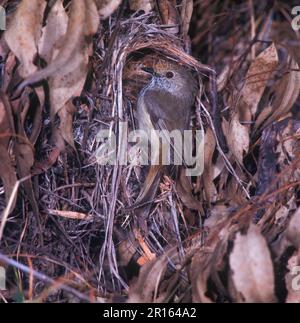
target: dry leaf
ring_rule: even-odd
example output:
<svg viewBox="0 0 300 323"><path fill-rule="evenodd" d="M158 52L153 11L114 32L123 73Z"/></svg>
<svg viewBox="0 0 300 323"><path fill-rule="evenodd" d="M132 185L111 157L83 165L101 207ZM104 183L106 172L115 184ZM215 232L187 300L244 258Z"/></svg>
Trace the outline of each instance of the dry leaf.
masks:
<svg viewBox="0 0 300 323"><path fill-rule="evenodd" d="M183 1L182 2L182 9L181 13L182 27L182 33L185 38L187 36L190 25L190 23L193 11L193 0L185 0Z"/></svg>
<svg viewBox="0 0 300 323"><path fill-rule="evenodd" d="M98 25L98 18L97 9L93 1L86 3L83 0L72 2L69 21L67 18L61 3L51 9L53 12L49 15L45 33L48 34L55 28L55 20L60 19L61 30L51 40L54 46L56 43L57 55L52 57L49 66L28 78L26 82L30 83L35 80L42 78L49 77L51 111L52 119L58 113L61 121L59 129L62 137L75 149L73 138L72 119L74 111L72 107L72 103L68 102L72 97L80 95L85 82L88 70L90 39L85 36L91 36L97 31ZM44 48L48 46L42 44L40 48ZM47 37L43 40L48 41ZM66 27L67 21L69 26ZM59 49L58 45L62 46Z"/></svg>
<svg viewBox="0 0 300 323"><path fill-rule="evenodd" d="M219 272L223 271L225 267L225 261L224 261L228 247L228 242L229 234L226 222L222 221L216 226L223 229L216 229L215 233L219 232L210 242L209 246L200 247L200 239L195 239L193 248L195 248L196 252L192 259L192 260L189 272L192 288L192 292L193 302L200 303L211 303L217 299L217 295L209 287L211 281L216 286L219 293L225 295L226 293L223 285L219 277Z"/></svg>
<svg viewBox="0 0 300 323"><path fill-rule="evenodd" d="M203 253L203 255L199 254L193 257L192 261L191 270L191 274L193 302L198 303L212 303L212 301L207 295L207 283L209 278L211 274L212 266L213 265L211 261L208 260L212 258L210 253ZM207 257L207 259L204 258Z"/></svg>
<svg viewBox="0 0 300 323"><path fill-rule="evenodd" d="M120 5L122 1L120 0L96 0L96 4L100 15L101 19L105 19L107 18L115 12Z"/></svg>
<svg viewBox="0 0 300 323"><path fill-rule="evenodd" d="M276 89L276 97L272 106L273 110L273 114L269 118L266 123L267 126L272 122L286 115L290 110L296 101L299 95L300 87L300 77L299 66L296 61L292 59L290 66L290 71L282 77Z"/></svg>
<svg viewBox="0 0 300 323"><path fill-rule="evenodd" d="M149 13L154 7L154 0L130 0L129 5L130 3L130 9L134 11L139 11L143 10L145 13Z"/></svg>
<svg viewBox="0 0 300 323"><path fill-rule="evenodd" d="M264 108L258 116L255 122L254 130L256 130L260 128L260 127L263 123L270 115L272 112L272 106L268 106Z"/></svg>
<svg viewBox="0 0 300 323"><path fill-rule="evenodd" d="M286 232L286 236L287 240L291 243L298 249L300 248L300 208L297 209L297 210L290 221L289 225Z"/></svg>
<svg viewBox="0 0 300 323"><path fill-rule="evenodd" d="M14 187L17 181L17 179L13 165L9 155L8 148L9 141L11 137L12 133L9 118L6 112L3 102L0 102L0 161L1 159L0 166L0 177L2 180L4 187L6 202L8 202ZM13 204L12 208L15 206Z"/></svg>
<svg viewBox="0 0 300 323"><path fill-rule="evenodd" d="M19 5L15 15L4 35L7 44L20 61L21 65L19 69L20 74L24 79L37 70L37 68L33 63L37 52L37 46L41 33L43 14L46 4L45 0L23 0Z"/></svg>
<svg viewBox="0 0 300 323"><path fill-rule="evenodd" d="M47 19L47 24L43 29L42 36L38 44L39 54L49 65L52 59L56 57L58 52L59 46L63 38L66 33L68 24L68 16L64 8L61 0L57 0L51 9L51 10Z"/></svg>
<svg viewBox="0 0 300 323"><path fill-rule="evenodd" d="M205 134L204 153L204 167L203 182L206 200L210 204L213 196L216 190L213 181L213 173L212 160L213 156L216 146L216 142L215 137L211 129L209 128L208 128Z"/></svg>
<svg viewBox="0 0 300 323"><path fill-rule="evenodd" d="M178 12L176 8L177 6L176 1L172 0L162 0L157 2L158 8L163 24L168 25L178 25L180 17L179 18ZM178 34L179 31L179 27L175 26L177 27L174 27L168 28L168 32L172 34Z"/></svg>
<svg viewBox="0 0 300 323"><path fill-rule="evenodd" d="M22 97L17 101L15 103L16 107L16 111L18 111L18 122L16 127L16 131L18 135L15 145L15 152L17 163L18 175L20 179L27 177L31 175L31 169L34 163L34 155L35 151L33 145L29 140L26 133L25 128L25 122L26 118L30 105L30 100L28 92L24 92ZM23 184L26 194L26 195L29 200L32 207L34 213L37 215L39 214L39 210L32 184L31 179L27 179Z"/></svg>
<svg viewBox="0 0 300 323"><path fill-rule="evenodd" d="M68 46L72 37L71 34L72 30L77 27L81 32L81 34L79 33L77 38L72 40L77 41L77 46L73 52L72 52L68 62L69 68L64 68L55 74L51 80L51 82L55 83L54 88L58 89L60 87L64 88L65 94L60 94L66 98L61 98L61 103L58 104L59 98L55 98L56 103L55 105L54 112L56 112L60 109L59 105L63 105L66 101L74 95L80 95L87 74L88 60L90 49L91 39L86 40L86 36L93 36L97 31L99 23L96 6L93 1L92 1L85 5L85 11L81 13L80 18L76 11L78 8L74 6L72 9L72 14L70 18L66 36L68 39ZM65 49L64 45L62 49L59 53L59 56ZM55 82L61 83L60 86Z"/></svg>
<svg viewBox="0 0 300 323"><path fill-rule="evenodd" d="M84 31L85 35L89 37L94 35L97 31L99 26L99 15L97 11L97 7L94 1L92 0L93 1L88 1L86 4L86 27L85 25Z"/></svg>
<svg viewBox="0 0 300 323"><path fill-rule="evenodd" d="M240 164L244 163L243 162L243 159L244 153L247 153L249 148L249 132L248 127L247 127L243 125L239 122L238 114L234 114L230 122L229 127L228 138L227 136L228 145L231 151L234 155Z"/></svg>
<svg viewBox="0 0 300 323"><path fill-rule="evenodd" d="M249 109L252 116L255 116L257 109L259 103L268 81L269 81L278 64L278 56L277 51L274 44L272 44L261 53L256 58L251 64L246 76L246 81L242 89L241 94L243 102L240 107L241 110L245 109ZM242 110L240 116L244 119L239 119L242 121L251 121L248 117L243 118L242 115L248 113L243 113Z"/></svg>
<svg viewBox="0 0 300 323"><path fill-rule="evenodd" d="M265 239L261 234L258 228L251 224L246 236L239 233L238 232L235 241L233 250L230 256L230 266L232 273L232 281L236 290L235 301L240 302L272 302L276 301L274 294L275 293L274 284L274 277L273 266L269 250Z"/></svg>
<svg viewBox="0 0 300 323"><path fill-rule="evenodd" d="M167 269L168 258L166 253L163 256L159 258L147 263L141 268L138 279L131 287L129 291L129 296L128 303L134 303L141 302L146 303L155 302L155 291L158 287L160 282L164 275Z"/></svg>
<svg viewBox="0 0 300 323"><path fill-rule="evenodd" d="M78 68L81 69L83 64L87 64L85 61L88 49L88 45L86 42L86 36L91 36L89 32L94 31L98 25L98 20L96 25L94 9L96 11L96 7L93 2L89 2L86 5L84 0L78 0L71 3L70 14L67 31L61 43L61 47L57 55L47 67L34 73L21 83L18 88L19 93L25 86L36 83L51 76L61 78L69 74L69 80L71 75L75 74L74 70ZM59 71L60 76L56 75Z"/></svg>
<svg viewBox="0 0 300 323"><path fill-rule="evenodd" d="M65 141L75 150L75 147L73 135L73 116L76 111L74 106L72 102L68 101L63 108L58 111L58 115L60 118L60 124L59 129L62 136Z"/></svg>
<svg viewBox="0 0 300 323"><path fill-rule="evenodd" d="M300 279L300 274L299 257L298 252L295 252L293 256L289 259L287 269L288 267L289 272L287 273L285 277L285 281L288 292L287 298L286 299L286 303L300 303L300 292L299 287Z"/></svg>
<svg viewBox="0 0 300 323"><path fill-rule="evenodd" d="M181 167L178 172L179 173L177 182L176 183L176 190L179 197L183 204L188 208L194 210L198 210L199 212L203 212L202 206L201 205L199 201L193 196L192 191L192 185L190 180L191 179L186 176L186 169L182 167Z"/></svg>

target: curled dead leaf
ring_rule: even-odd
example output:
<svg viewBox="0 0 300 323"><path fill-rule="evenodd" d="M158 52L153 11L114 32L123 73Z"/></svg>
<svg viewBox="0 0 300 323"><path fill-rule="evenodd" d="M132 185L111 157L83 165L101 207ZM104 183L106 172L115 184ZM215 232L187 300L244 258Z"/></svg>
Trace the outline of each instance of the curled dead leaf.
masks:
<svg viewBox="0 0 300 323"><path fill-rule="evenodd" d="M270 123L283 117L288 113L296 101L299 95L300 87L300 75L299 66L297 62L293 59L291 59L289 71L282 78L276 89L276 97L272 105L273 110L271 115L266 122L266 126L270 124Z"/></svg>
<svg viewBox="0 0 300 323"><path fill-rule="evenodd" d="M243 103L240 108L241 110L246 108L250 110L252 117L254 117L259 103L264 91L267 84L275 70L278 64L278 56L276 48L273 43L255 58L255 59L251 64L246 76L246 80L241 92ZM242 121L252 121L250 120L244 120Z"/></svg>
<svg viewBox="0 0 300 323"><path fill-rule="evenodd" d="M97 31L99 23L97 8L94 1L85 2L81 0L71 2L69 19L60 0L52 8L47 20L39 46L40 54L48 63L47 67L32 74L19 86L19 91L27 85L49 78L51 112L52 120L58 112L61 120L60 131L63 138L74 148L72 129L72 121L73 111L68 102L73 96L80 95L86 79L88 68L89 55L91 40L91 36Z"/></svg>
<svg viewBox="0 0 300 323"><path fill-rule="evenodd" d="M231 278L235 291L232 296L237 302L276 302L275 291L273 265L268 247L265 239L256 226L252 225L251 224L246 235L242 235L241 233L237 233L233 250L230 256L230 268L232 272Z"/></svg>
<svg viewBox="0 0 300 323"><path fill-rule="evenodd" d="M99 23L94 20L96 7L93 2L87 4L82 0L78 0L71 3L70 16L66 33L57 55L50 63L47 67L32 74L18 86L18 92L28 85L33 84L50 77L62 77L68 74L74 74L74 70L81 67L85 60L88 49L88 45L86 42L86 35L93 36L88 32L94 32ZM60 75L58 76L58 71Z"/></svg>
<svg viewBox="0 0 300 323"><path fill-rule="evenodd" d="M156 295L155 291L156 291L167 269L168 258L166 254L157 259L150 261L152 262L147 263L141 268L138 279L131 287L129 291L129 297L128 302L131 303L143 302L146 303L153 302L157 302Z"/></svg>
<svg viewBox="0 0 300 323"><path fill-rule="evenodd" d="M34 64L34 60L37 53L37 45L41 34L43 14L46 4L45 0L23 0L19 5L14 17L4 35L6 41L9 47L19 60L21 64L19 70L20 75L25 78L35 72L37 68Z"/></svg>

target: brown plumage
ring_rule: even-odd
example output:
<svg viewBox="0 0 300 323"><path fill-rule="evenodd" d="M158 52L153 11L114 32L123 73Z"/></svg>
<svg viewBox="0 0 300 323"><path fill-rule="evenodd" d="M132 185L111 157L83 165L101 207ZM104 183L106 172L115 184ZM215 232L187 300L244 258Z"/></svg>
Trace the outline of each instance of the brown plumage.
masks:
<svg viewBox="0 0 300 323"><path fill-rule="evenodd" d="M149 137L152 130L166 130L170 132L174 130L179 130L182 134L185 129L189 129L189 124L191 113L191 109L193 105L197 88L197 83L191 72L187 69L174 63L157 65L152 69L143 69L152 75L152 79L140 92L137 103L137 116L139 129L146 131ZM162 148L158 146L155 152L155 157L151 156L155 162L150 168L144 184L138 197L133 206L136 210L136 214L141 225L145 228L145 221L150 211L151 203L155 197L162 175L170 173L172 166L163 166L159 156Z"/></svg>

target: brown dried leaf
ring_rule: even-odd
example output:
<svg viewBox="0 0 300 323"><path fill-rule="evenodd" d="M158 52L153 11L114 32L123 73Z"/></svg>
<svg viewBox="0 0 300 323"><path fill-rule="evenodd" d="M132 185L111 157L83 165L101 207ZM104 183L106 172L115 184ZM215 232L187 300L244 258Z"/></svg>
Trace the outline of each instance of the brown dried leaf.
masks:
<svg viewBox="0 0 300 323"><path fill-rule="evenodd" d="M235 295L232 295L237 302L274 302L276 301L274 285L274 277L273 266L269 250L265 239L256 226L250 225L249 229L246 235L238 233L235 240L233 251L230 256L230 267L232 271L232 281L236 291Z"/></svg>
<svg viewBox="0 0 300 323"><path fill-rule="evenodd" d="M290 110L296 101L299 95L300 87L300 77L299 66L293 58L291 61L290 69L289 73L285 74L282 78L276 90L276 97L273 104L273 113L267 121L266 124L267 125L276 120L286 115Z"/></svg>
<svg viewBox="0 0 300 323"><path fill-rule="evenodd" d="M4 35L6 41L9 47L18 58L21 64L19 71L20 75L24 78L35 72L37 68L33 63L37 52L37 44L41 34L43 14L46 4L45 0L23 0L19 5L15 15Z"/></svg>
<svg viewBox="0 0 300 323"><path fill-rule="evenodd" d="M49 81L50 95L51 111L52 117L58 113L61 121L59 130L65 141L75 148L73 138L72 120L74 109L69 101L73 96L80 95L84 85L88 71L89 53L89 45L86 40L86 36L90 36L95 33L98 27L98 21L96 21L97 13L97 9L94 2L90 2L83 6L84 2L78 1L78 3L81 2L82 7L74 5L71 9L71 13L67 31L65 36L66 42L58 53L58 57L64 52L71 55L67 61L65 66L58 69L50 76ZM70 40L76 41L77 45L71 53L69 49ZM75 38L69 34L77 28L79 31ZM58 63L55 57L54 59L55 63L51 62L50 67ZM84 9L79 14L76 12L79 8ZM65 19L63 14L61 19Z"/></svg>
<svg viewBox="0 0 300 323"><path fill-rule="evenodd" d="M17 59L15 55L10 51L9 50L9 54L7 56L5 64L5 69L4 74L2 78L2 89L4 93L6 93L12 80L14 71L17 61ZM5 57L0 51L0 55L4 58Z"/></svg>
<svg viewBox="0 0 300 323"><path fill-rule="evenodd" d="M287 269L288 267L289 272L286 274L285 279L286 287L288 291L288 294L286 299L286 303L300 303L300 299L299 280L300 269L299 262L299 256L298 252L295 252L293 256L289 259Z"/></svg>
<svg viewBox="0 0 300 323"><path fill-rule="evenodd" d="M96 0L96 3L100 16L101 19L105 19L107 18L115 12L120 5L122 1L123 0Z"/></svg>
<svg viewBox="0 0 300 323"><path fill-rule="evenodd" d="M260 100L267 84L278 64L278 56L276 48L274 44L272 44L261 53L256 58L251 64L246 76L246 81L241 93L243 99L243 103L240 107L241 110L245 109L249 109L249 111L253 117L255 115ZM244 117L242 121L251 121ZM240 113L243 114L243 112Z"/></svg>
<svg viewBox="0 0 300 323"><path fill-rule="evenodd" d="M243 163L243 159L244 153L247 153L249 148L249 132L248 127L247 127L243 125L239 122L239 118L237 114L234 114L230 122L229 127L227 141L228 141L228 145L231 151L241 165Z"/></svg>
<svg viewBox="0 0 300 323"><path fill-rule="evenodd" d="M211 200L215 192L215 187L213 181L213 176L214 171L212 165L212 160L213 156L216 146L216 142L215 137L211 129L209 128L208 128L205 134L204 153L204 169L203 182L205 194L206 199L208 203L211 203Z"/></svg>
<svg viewBox="0 0 300 323"><path fill-rule="evenodd" d="M184 37L186 37L187 36L190 25L190 23L193 11L193 0L183 0L182 3L181 19L182 21L182 32Z"/></svg>
<svg viewBox="0 0 300 323"><path fill-rule="evenodd" d="M17 180L14 167L13 168L12 162L9 155L8 148L8 144L12 133L9 120L3 102L0 102L0 158L1 162L0 163L0 176L3 182L5 193L7 203L12 193L15 184L16 184ZM13 204L12 208L15 206Z"/></svg>
<svg viewBox="0 0 300 323"><path fill-rule="evenodd" d="M53 58L57 56L58 51L60 43L61 43L63 38L66 33L68 24L68 16L64 8L61 0L57 0L51 9L51 10L47 19L47 24L43 29L42 36L39 42L38 47L39 55L49 64Z"/></svg>
<svg viewBox="0 0 300 323"><path fill-rule="evenodd" d="M86 25L84 31L86 36L92 36L97 32L99 25L99 15L97 11L97 7L94 1L92 0L93 1L88 1L86 4Z"/></svg>
<svg viewBox="0 0 300 323"><path fill-rule="evenodd" d="M6 203L9 199L13 191L13 189L17 181L15 170L13 166L8 152L6 147L2 146L0 142L0 157L1 161L0 166L0 177L2 180L4 187ZM15 202L14 201L12 208L14 208L14 206Z"/></svg>
<svg viewBox="0 0 300 323"><path fill-rule="evenodd" d="M154 0L130 0L129 5L130 3L130 9L134 11L139 11L143 10L145 13L149 13L154 7Z"/></svg>
<svg viewBox="0 0 300 323"><path fill-rule="evenodd" d="M60 110L75 93L80 94L82 89L85 82L86 77L88 69L88 55L87 51L79 53L81 52L74 53L74 58L73 56L72 62L74 69L67 72L63 69L59 71L49 79L50 93L51 110L53 117Z"/></svg>
<svg viewBox="0 0 300 323"><path fill-rule="evenodd" d="M155 297L155 292L158 287L160 282L164 275L167 269L168 257L167 253L162 256L152 261L147 263L141 268L138 279L130 288L129 292L129 296L128 303L134 303L141 302L148 303L158 301Z"/></svg>
<svg viewBox="0 0 300 323"><path fill-rule="evenodd" d="M59 129L62 136L65 141L75 150L75 147L73 135L73 116L76 111L74 106L72 102L68 101L63 108L58 111L58 114L60 118L60 124Z"/></svg>
<svg viewBox="0 0 300 323"><path fill-rule="evenodd" d="M207 282L211 274L212 266L211 261L208 261L211 257L212 258L210 253L202 253L204 254L199 254L193 257L192 261L191 270L191 274L193 302L198 303L212 303L212 301L207 295ZM205 263L207 262L210 264Z"/></svg>
<svg viewBox="0 0 300 323"><path fill-rule="evenodd" d="M298 249L300 248L300 208L297 209L297 210L290 221L289 225L286 232L286 237L288 241Z"/></svg>
<svg viewBox="0 0 300 323"><path fill-rule="evenodd" d="M35 151L33 146L27 137L24 124L25 124L26 117L30 106L30 101L29 94L25 91L21 99L13 103L17 106L16 111L18 111L18 118L17 122L16 131L18 135L17 139L15 143L15 152L17 164L18 176L21 179L27 177L31 175L31 169L34 163L34 155ZM35 214L39 214L39 210L32 183L30 178L23 183L27 198L28 198Z"/></svg>
<svg viewBox="0 0 300 323"><path fill-rule="evenodd" d="M43 109L45 102L45 95L44 90L42 86L35 88L35 92L38 98L39 102L40 103L34 104L36 109L33 121L31 135L30 133L29 140L34 146L39 136L43 123L42 119L43 115Z"/></svg>
<svg viewBox="0 0 300 323"><path fill-rule="evenodd" d="M228 240L229 238L227 221L221 221L214 230L213 239L210 240L209 246L203 248L199 246L199 240L195 239L193 248L198 249L192 259L190 270L190 275L192 290L193 302L200 303L211 303L216 300L217 296L209 286L210 286L209 282L213 282L217 289L217 293L225 294L224 286L220 280L218 273L224 270L226 255L228 247Z"/></svg>
<svg viewBox="0 0 300 323"><path fill-rule="evenodd" d="M292 163L297 160L300 152L300 138L299 140L300 132L300 122L293 119L288 118L277 123L273 123L273 125L277 125L279 126L277 130L275 151L277 156L277 169L282 171L283 173L280 178L280 182L284 185L289 182L294 181L298 181L300 178L300 169L291 167Z"/></svg>
<svg viewBox="0 0 300 323"><path fill-rule="evenodd" d="M203 211L200 201L199 201L193 196L192 191L192 185L190 179L185 175L186 169L184 168L180 168L179 173L178 179L176 183L176 190L180 199L185 206L190 209L194 210L198 210L199 212Z"/></svg>
<svg viewBox="0 0 300 323"><path fill-rule="evenodd" d="M268 106L264 108L258 116L255 122L254 130L256 130L260 128L260 127L263 123L270 115L272 112L272 106Z"/></svg>
<svg viewBox="0 0 300 323"><path fill-rule="evenodd" d="M70 16L67 31L63 40L61 43L61 47L57 55L47 67L32 74L19 86L18 90L21 91L24 87L50 77L51 76L56 77L62 77L65 75L73 75L75 74L74 70L78 68L82 70L82 65L87 63L85 62L89 45L86 42L86 36L92 36L91 32L95 32L99 23L95 19L95 13L96 7L93 1L87 3L83 0L78 0L71 3ZM57 76L58 72L61 75Z"/></svg>
<svg viewBox="0 0 300 323"><path fill-rule="evenodd" d="M158 8L163 24L170 25L178 25L180 17L179 18L178 12L176 8L177 6L176 1L172 0L162 0L157 2ZM177 27L168 28L168 32L172 34L176 34L179 32L179 28L176 26Z"/></svg>
<svg viewBox="0 0 300 323"><path fill-rule="evenodd" d="M210 214L210 216L206 219L205 220L204 225L205 223L205 227L211 228L225 220L223 219L229 218L230 215L233 210L229 207L224 204L217 204L212 207Z"/></svg>

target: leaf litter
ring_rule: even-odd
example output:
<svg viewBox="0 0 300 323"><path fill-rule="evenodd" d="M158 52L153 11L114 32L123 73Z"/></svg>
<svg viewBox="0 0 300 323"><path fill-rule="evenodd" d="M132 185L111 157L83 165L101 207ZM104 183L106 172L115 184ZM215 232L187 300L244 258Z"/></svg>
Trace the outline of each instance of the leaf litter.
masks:
<svg viewBox="0 0 300 323"><path fill-rule="evenodd" d="M20 270L20 275L14 276L11 268L9 287L0 297L7 301L14 301L15 296L22 291L24 299L45 302L103 301L108 302L300 302L300 297L295 288L296 268L299 263L299 182L300 84L298 36L286 21L290 7L280 0L274 8L265 7L264 3L211 1L138 0L122 1L69 1L3 1L8 15L8 29L1 35L0 150L0 261ZM117 152L121 151L124 142L117 121L128 121L130 129L134 129L138 93L149 80L139 68L172 60L193 70L200 81L190 128L205 130L204 173L188 182L184 176L178 176L178 183L167 175L163 178L146 222L148 230L144 233L130 207L138 195L147 171L146 167L95 164L95 153L99 145L96 139L97 131L106 129L117 133ZM58 276L63 284L55 283Z"/></svg>

